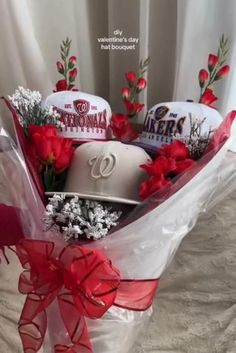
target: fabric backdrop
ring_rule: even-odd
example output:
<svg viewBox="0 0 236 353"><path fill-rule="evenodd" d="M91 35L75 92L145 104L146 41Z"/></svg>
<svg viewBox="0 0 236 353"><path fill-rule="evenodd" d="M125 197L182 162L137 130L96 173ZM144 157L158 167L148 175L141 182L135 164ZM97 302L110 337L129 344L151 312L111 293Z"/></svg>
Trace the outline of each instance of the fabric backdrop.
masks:
<svg viewBox="0 0 236 353"><path fill-rule="evenodd" d="M1 48L0 65L0 95L12 94L16 87L20 85L41 91L45 96L49 94L59 77L54 64L59 58L59 43L68 36L72 39L71 54L78 56L79 66L79 75L76 83L82 91L102 96L110 102L113 110L117 112L123 109L119 90L125 85L124 71L137 69L139 61L150 55L151 59L148 76L148 88L141 99L146 102L149 108L156 103L173 100L199 99L198 74L199 69L206 65L208 53L216 51L219 38L223 32L230 40L229 64L231 65L231 73L227 78L217 83L216 93L220 96L218 106L223 115L235 106L236 72L234 65L236 58L236 0L228 0L98 0L0 0L0 44ZM122 37L137 37L139 41L134 50L125 51L117 50L101 50L97 38L111 36L117 28L123 32ZM6 125L8 116L4 111L1 115ZM139 116L141 122L146 109Z"/></svg>

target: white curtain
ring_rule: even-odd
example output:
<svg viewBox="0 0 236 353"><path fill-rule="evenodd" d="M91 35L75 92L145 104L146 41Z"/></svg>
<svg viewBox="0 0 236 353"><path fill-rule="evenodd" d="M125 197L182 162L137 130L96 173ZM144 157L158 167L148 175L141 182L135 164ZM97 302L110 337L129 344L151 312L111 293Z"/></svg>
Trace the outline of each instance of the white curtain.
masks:
<svg viewBox="0 0 236 353"><path fill-rule="evenodd" d="M218 106L223 115L231 109L235 108L236 72L234 63L236 58L236 0L87 0L0 0L0 45L1 49L0 62L0 95L11 94L20 85L41 91L44 96L49 95L59 77L54 64L59 58L59 43L68 36L72 41L71 54L77 55L79 63L79 74L76 82L80 90L102 96L109 101L114 112L123 111L120 90L125 84L124 73L128 70L137 70L139 61L150 55L151 59L148 75L148 88L141 98L149 109L155 103L173 100L199 99L198 74L199 68L206 67L208 54L216 51L219 38L223 32L230 39L230 52L228 61L231 66L230 75L216 85L216 93L220 98ZM135 50L126 51L112 50L101 50L97 38L111 36L116 29L123 30L123 36L140 38ZM5 110L2 114L2 120L8 125L8 117ZM139 117L141 122L145 111Z"/></svg>

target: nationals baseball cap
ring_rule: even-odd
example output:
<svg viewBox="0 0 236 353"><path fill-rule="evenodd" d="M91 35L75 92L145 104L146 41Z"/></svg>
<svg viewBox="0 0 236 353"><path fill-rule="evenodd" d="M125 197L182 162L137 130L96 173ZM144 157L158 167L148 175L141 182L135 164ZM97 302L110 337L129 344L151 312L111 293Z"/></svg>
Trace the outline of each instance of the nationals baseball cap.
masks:
<svg viewBox="0 0 236 353"><path fill-rule="evenodd" d="M95 141L82 144L76 149L74 155L70 169L69 169L63 194L67 196L72 196L77 195L82 198L130 204L138 204L140 201L138 194L140 184L147 178L146 174L139 166L152 160L143 149L137 146L127 145L117 141L107 141L101 142ZM45 193L50 196L53 193Z"/></svg>
<svg viewBox="0 0 236 353"><path fill-rule="evenodd" d="M177 139L185 141L189 138L191 133L195 133L199 138L207 135L215 130L221 123L223 119L217 110L201 103L185 102L168 102L166 103L161 103L154 106L147 112L139 142L137 144L150 153L154 151L163 144L168 144ZM193 132L193 124L195 124L195 129ZM198 126L196 131L197 124Z"/></svg>
<svg viewBox="0 0 236 353"><path fill-rule="evenodd" d="M51 106L59 113L62 124L61 133L63 136L77 140L84 140L82 139L91 140L95 139L98 140L106 140L108 137L109 127L111 116L111 108L107 101L100 97L92 95L87 93L74 91L62 91L51 94L47 97L44 103L45 108Z"/></svg>

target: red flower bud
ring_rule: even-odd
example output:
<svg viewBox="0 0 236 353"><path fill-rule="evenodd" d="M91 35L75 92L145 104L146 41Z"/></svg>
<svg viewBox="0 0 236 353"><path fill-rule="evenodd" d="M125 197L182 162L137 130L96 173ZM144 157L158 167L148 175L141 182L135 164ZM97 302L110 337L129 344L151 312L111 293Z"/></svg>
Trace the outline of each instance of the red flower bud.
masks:
<svg viewBox="0 0 236 353"><path fill-rule="evenodd" d="M145 104L137 103L133 103L127 100L125 100L124 103L128 112L129 117L130 116L134 116L137 112L138 113L143 109L144 105Z"/></svg>
<svg viewBox="0 0 236 353"><path fill-rule="evenodd" d="M135 132L131 123L129 122L128 117L127 115L119 114L113 114L111 120L110 126L114 136L118 139L122 141L127 141L125 142L131 141L137 138L138 136L136 132Z"/></svg>
<svg viewBox="0 0 236 353"><path fill-rule="evenodd" d="M56 88L55 92L62 91L63 91L67 90L68 86L67 87L67 83L65 79L61 79L63 80L59 80L56 84Z"/></svg>
<svg viewBox="0 0 236 353"><path fill-rule="evenodd" d="M208 90L207 88L203 94L200 99L200 103L202 103L211 107L214 102L218 100L218 98L214 95L213 90L208 88Z"/></svg>
<svg viewBox="0 0 236 353"><path fill-rule="evenodd" d="M202 88L207 80L208 80L209 75L208 73L205 69L201 69L199 72L199 77L198 75L200 87Z"/></svg>
<svg viewBox="0 0 236 353"><path fill-rule="evenodd" d="M142 91L146 86L147 85L147 81L143 78L139 78L137 82L137 87L138 91Z"/></svg>
<svg viewBox="0 0 236 353"><path fill-rule="evenodd" d="M210 72L214 69L218 62L218 56L217 56L213 54L209 54L208 59L208 68Z"/></svg>
<svg viewBox="0 0 236 353"><path fill-rule="evenodd" d="M131 91L130 88L126 87L124 87L124 89L123 87L121 91L122 95L123 100L124 99L128 99L130 95Z"/></svg>
<svg viewBox="0 0 236 353"><path fill-rule="evenodd" d="M75 64L77 60L76 56L72 56L69 58L69 62L73 64Z"/></svg>
<svg viewBox="0 0 236 353"><path fill-rule="evenodd" d="M216 80L219 79L224 76L228 74L230 70L230 67L228 65L224 65L226 66L221 67L217 73L215 78Z"/></svg>
<svg viewBox="0 0 236 353"><path fill-rule="evenodd" d="M56 67L57 65L57 69L59 73L63 73L64 72L64 68L62 63L58 61L57 60Z"/></svg>
<svg viewBox="0 0 236 353"><path fill-rule="evenodd" d="M129 85L129 86L133 86L137 79L136 73L131 71L126 73L125 72L125 76L127 81Z"/></svg>
<svg viewBox="0 0 236 353"><path fill-rule="evenodd" d="M75 78L77 75L77 69L75 68L69 72L69 77L71 78Z"/></svg>

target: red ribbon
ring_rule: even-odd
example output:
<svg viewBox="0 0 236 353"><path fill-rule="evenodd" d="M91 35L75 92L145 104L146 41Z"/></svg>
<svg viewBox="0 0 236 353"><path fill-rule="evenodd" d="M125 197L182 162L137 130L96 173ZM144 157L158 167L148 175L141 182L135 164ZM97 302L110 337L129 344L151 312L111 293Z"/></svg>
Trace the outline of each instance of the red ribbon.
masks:
<svg viewBox="0 0 236 353"><path fill-rule="evenodd" d="M16 252L24 269L19 280L19 291L27 296L19 322L19 331L25 353L36 353L42 346L47 328L47 317L46 310L51 303L57 300L61 317L69 336L71 344L55 344L55 353L92 353L92 348L86 324L85 317L92 319L101 318L113 304L120 307L133 310L145 310L152 304L153 298L159 282L158 280L120 280L119 271L113 267L111 261L100 251L92 250L76 245L68 245L63 250L59 251L52 242L22 239L16 247Z"/></svg>

